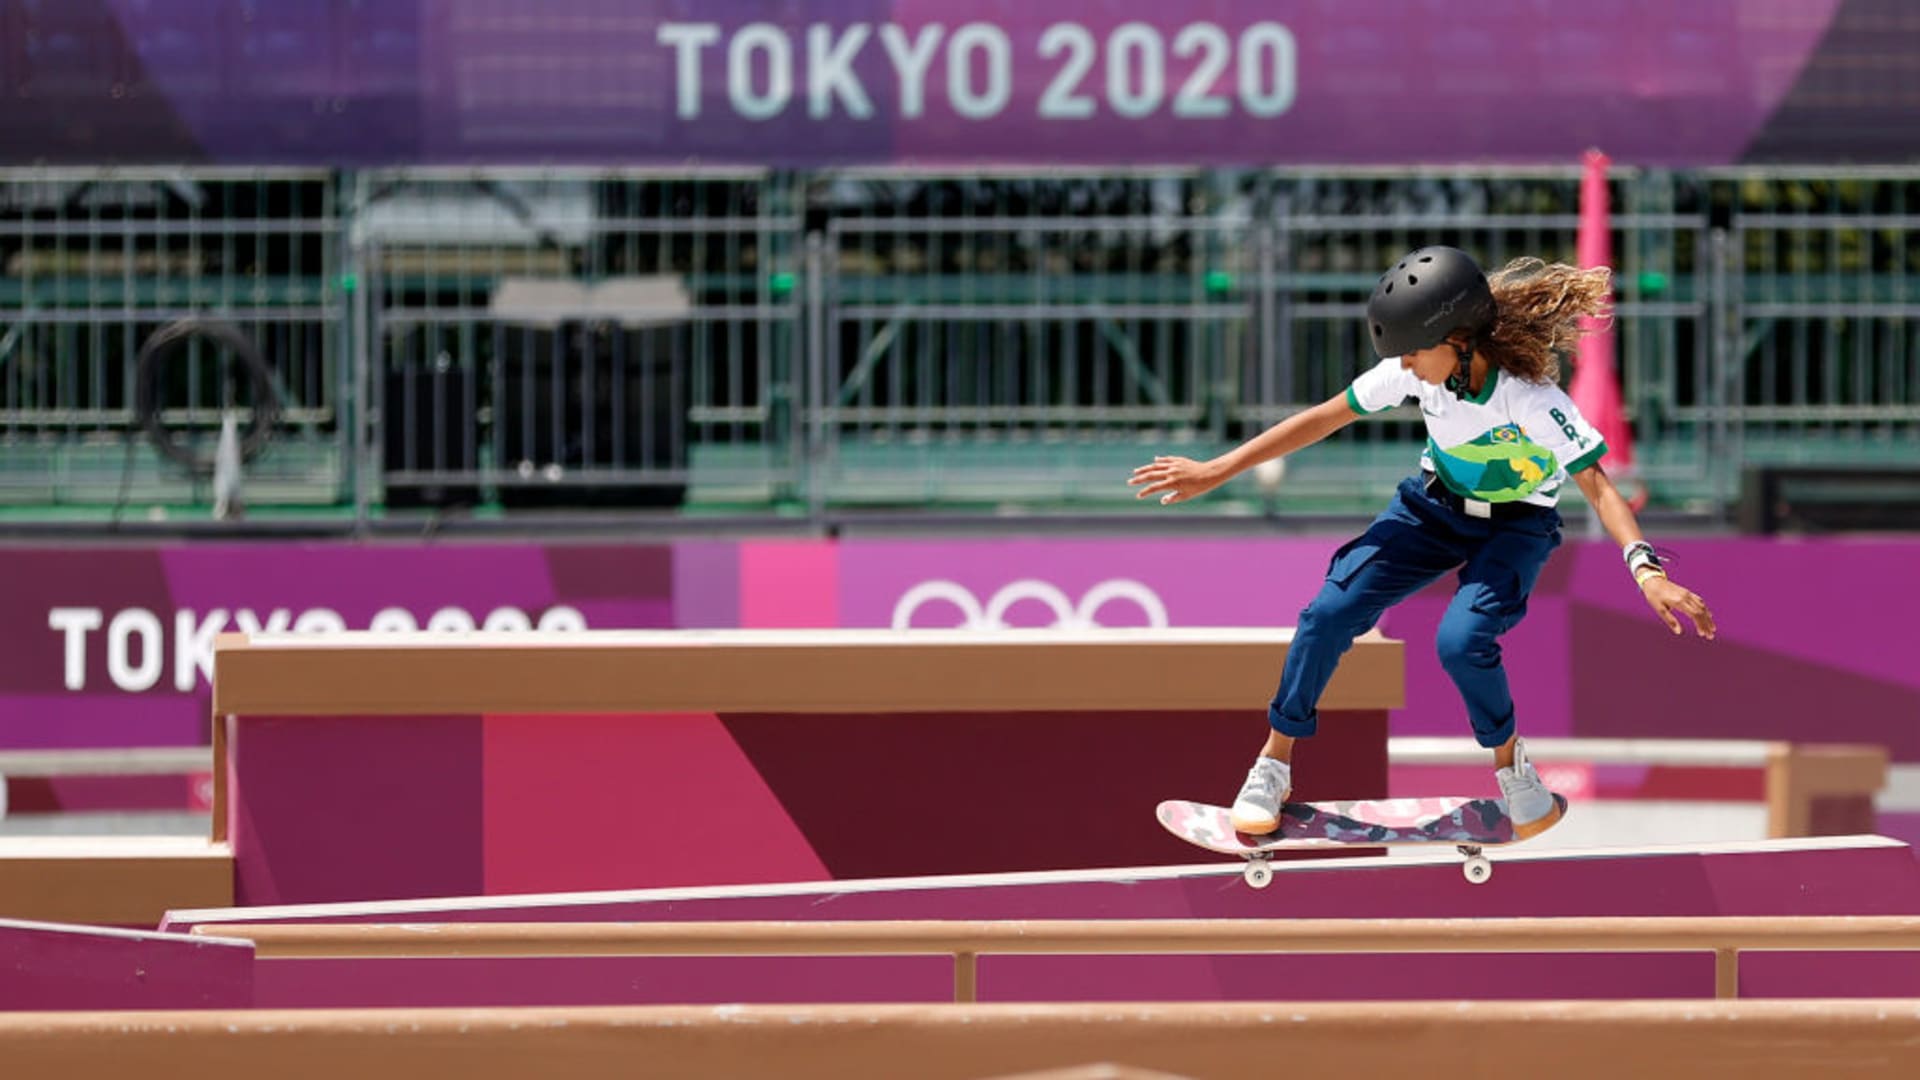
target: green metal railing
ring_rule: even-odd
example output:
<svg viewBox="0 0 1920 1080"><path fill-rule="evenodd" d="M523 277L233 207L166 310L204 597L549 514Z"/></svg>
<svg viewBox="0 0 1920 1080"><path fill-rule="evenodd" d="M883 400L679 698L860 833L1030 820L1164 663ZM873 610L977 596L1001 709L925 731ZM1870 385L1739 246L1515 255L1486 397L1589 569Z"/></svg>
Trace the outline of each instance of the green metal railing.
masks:
<svg viewBox="0 0 1920 1080"><path fill-rule="evenodd" d="M1571 260L1578 228L1578 170L1330 170L987 173L525 169L320 171L262 169L0 170L0 504L16 517L130 503L204 506L209 484L150 453L133 393L141 346L155 330L187 315L233 322L259 346L281 404L276 438L246 472L251 505L304 505L357 521L418 506L690 505L705 511L822 511L837 505L1129 506L1124 470L1152 452L1210 454L1341 390L1371 359L1357 317L1381 264L1418 243L1455 243L1493 264L1521 254ZM1609 180L1619 290L1617 338L1624 397L1655 506L1722 515L1747 464L1912 462L1920 433L1920 169L1733 169L1689 173L1617 170ZM1281 506L1361 513L1411 467L1421 439L1417 416L1388 413L1290 461ZM196 341L164 371L157 423L208 455L223 416L249 416L246 387L212 346ZM1226 508L1257 496L1248 480L1207 505Z"/></svg>
<svg viewBox="0 0 1920 1080"><path fill-rule="evenodd" d="M281 426L274 453L256 463L249 481L256 497L270 501L334 503L349 453L338 388L346 353L347 302L338 278L341 223L330 173L284 169L36 169L0 171L0 456L0 501L44 504L102 502L132 490L145 500L178 501L205 498L205 481L166 467L152 454L122 451L139 422L134 413L137 363L143 343L159 328L180 319L214 312L246 333L271 360ZM197 339L155 378L162 389L159 421L189 441L211 442L225 412L236 409L244 419L249 402L235 399L226 364Z"/></svg>

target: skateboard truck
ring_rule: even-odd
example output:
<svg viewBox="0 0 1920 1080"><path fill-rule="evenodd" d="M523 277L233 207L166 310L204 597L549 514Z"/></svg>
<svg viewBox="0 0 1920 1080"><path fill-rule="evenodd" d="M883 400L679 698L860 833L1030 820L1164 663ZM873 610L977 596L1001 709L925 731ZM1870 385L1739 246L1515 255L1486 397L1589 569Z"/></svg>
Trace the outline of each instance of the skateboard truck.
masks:
<svg viewBox="0 0 1920 1080"><path fill-rule="evenodd" d="M1481 845L1461 844L1456 848L1465 859L1462 868L1464 877L1469 883L1477 885L1486 883L1493 874L1492 861L1484 854ZM1257 852L1246 856L1247 864L1243 871L1243 877L1248 886L1255 889L1264 889L1272 882L1271 852Z"/></svg>
<svg viewBox="0 0 1920 1080"><path fill-rule="evenodd" d="M1490 879L1493 869L1490 859L1482 852L1480 845L1461 844L1456 849L1466 858L1462 868L1466 880L1473 884L1483 884Z"/></svg>

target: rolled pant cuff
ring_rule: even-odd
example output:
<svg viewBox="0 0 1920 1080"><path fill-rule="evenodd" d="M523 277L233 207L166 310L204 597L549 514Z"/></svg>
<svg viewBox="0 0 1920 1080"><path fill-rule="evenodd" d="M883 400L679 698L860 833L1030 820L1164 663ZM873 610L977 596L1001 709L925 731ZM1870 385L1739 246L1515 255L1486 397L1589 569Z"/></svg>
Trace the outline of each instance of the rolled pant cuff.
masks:
<svg viewBox="0 0 1920 1080"><path fill-rule="evenodd" d="M1293 738L1313 737L1317 730L1317 710L1305 720L1294 720L1283 716L1277 707L1270 705L1268 719L1271 728L1283 735Z"/></svg>
<svg viewBox="0 0 1920 1080"><path fill-rule="evenodd" d="M1477 727L1474 733L1477 744L1484 748L1491 749L1502 746L1514 736L1516 729L1515 714L1509 713L1505 720L1490 732L1484 732Z"/></svg>

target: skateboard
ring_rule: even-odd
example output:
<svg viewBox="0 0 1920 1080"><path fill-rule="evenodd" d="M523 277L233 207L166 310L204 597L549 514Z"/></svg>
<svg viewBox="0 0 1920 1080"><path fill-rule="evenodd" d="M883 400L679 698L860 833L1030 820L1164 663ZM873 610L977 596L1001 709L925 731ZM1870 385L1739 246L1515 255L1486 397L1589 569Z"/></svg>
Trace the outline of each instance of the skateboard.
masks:
<svg viewBox="0 0 1920 1080"><path fill-rule="evenodd" d="M1491 878L1492 866L1482 848L1512 844L1528 838L1517 837L1502 800L1491 798L1437 797L1423 798L1287 803L1282 806L1280 828L1267 836L1244 835L1232 829L1228 808L1181 800L1160 802L1155 813L1161 825L1178 838L1215 852L1246 858L1245 881L1253 888L1265 888L1271 880L1270 854L1277 850L1420 844L1453 844L1466 859L1462 871L1469 882L1480 885ZM1568 807L1565 797L1554 795L1563 820Z"/></svg>

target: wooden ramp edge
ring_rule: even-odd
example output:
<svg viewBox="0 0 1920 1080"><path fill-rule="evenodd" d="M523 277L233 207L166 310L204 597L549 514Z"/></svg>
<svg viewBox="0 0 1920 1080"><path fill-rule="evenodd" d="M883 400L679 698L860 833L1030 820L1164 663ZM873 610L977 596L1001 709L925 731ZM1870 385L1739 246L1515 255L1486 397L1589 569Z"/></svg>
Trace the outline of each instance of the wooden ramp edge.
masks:
<svg viewBox="0 0 1920 1080"><path fill-rule="evenodd" d="M233 902L233 857L230 847L197 837L101 836L0 836L0 918L68 924L152 928L162 923L168 911L188 907L230 907Z"/></svg>
<svg viewBox="0 0 1920 1080"><path fill-rule="evenodd" d="M1240 879L1245 860L1224 856L1204 863L1058 871L1036 871L570 892L536 893L172 910L161 924L163 929L180 930L231 923L319 920L405 921L409 917L431 917L431 921L458 921L463 913L525 911L527 920L537 920L539 910L768 897L815 897L823 899L859 894L1087 884L1133 884L1213 877ZM1504 848L1494 850L1495 865L1575 860L1693 858L1698 856L1884 849L1912 850L1904 841L1876 835L1768 839L1702 844L1636 846L1582 849ZM1450 845L1434 844L1434 851L1410 850L1406 854L1273 862L1275 876L1299 873L1319 874L1331 871L1386 872L1435 864L1457 866L1462 860Z"/></svg>
<svg viewBox="0 0 1920 1080"><path fill-rule="evenodd" d="M269 1075L281 1080L447 1076L478 1080L512 1077L731 1077L763 1074L771 1061L788 1080L908 1075L929 1080L975 1080L1104 1063L1195 1078L1240 1078L1282 1066L1289 1075L1463 1077L1574 1080L1635 1075L1738 1078L1920 1074L1920 1001L1858 1000L1362 1003L1321 1002L591 1007L587 1008L292 1010L0 1015L0 1058L22 1076L57 1075L69 1080L123 1077L131 1061L145 1078Z"/></svg>

